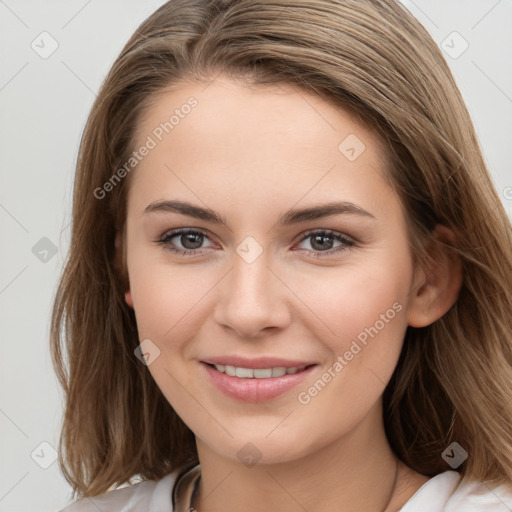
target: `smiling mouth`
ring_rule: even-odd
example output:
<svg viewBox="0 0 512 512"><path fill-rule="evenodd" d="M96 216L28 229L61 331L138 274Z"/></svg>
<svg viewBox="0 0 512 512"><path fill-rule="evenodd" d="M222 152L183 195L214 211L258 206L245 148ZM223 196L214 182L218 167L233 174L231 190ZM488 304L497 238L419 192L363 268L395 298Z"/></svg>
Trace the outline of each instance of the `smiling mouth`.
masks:
<svg viewBox="0 0 512 512"><path fill-rule="evenodd" d="M287 367L255 368L236 367L231 365L227 365L204 363L219 372L224 373L229 376L244 379L267 379L275 377L280 377L300 373L304 371L308 368L316 365L314 364L306 365L298 367Z"/></svg>

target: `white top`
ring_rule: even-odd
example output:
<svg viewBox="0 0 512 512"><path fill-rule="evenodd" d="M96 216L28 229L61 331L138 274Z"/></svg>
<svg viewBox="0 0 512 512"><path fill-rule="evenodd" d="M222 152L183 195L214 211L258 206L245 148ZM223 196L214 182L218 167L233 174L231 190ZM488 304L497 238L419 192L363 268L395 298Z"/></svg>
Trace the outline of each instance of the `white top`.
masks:
<svg viewBox="0 0 512 512"><path fill-rule="evenodd" d="M82 498L58 512L118 512L189 512L191 497L196 489L200 474L200 469L198 464L175 482L181 471L177 470L158 481L146 481L137 483L127 487L111 491L93 498ZM407 502L398 512L512 512L512 488L505 485L491 488L487 484L476 482L469 483L459 489L453 496L449 496L461 476L457 472L449 470L430 478Z"/></svg>

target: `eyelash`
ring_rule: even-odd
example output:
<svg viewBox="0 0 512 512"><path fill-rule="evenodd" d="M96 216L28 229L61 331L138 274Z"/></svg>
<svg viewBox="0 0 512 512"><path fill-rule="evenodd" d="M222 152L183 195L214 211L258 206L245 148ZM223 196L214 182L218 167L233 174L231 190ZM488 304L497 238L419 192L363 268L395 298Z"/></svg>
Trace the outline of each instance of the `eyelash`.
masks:
<svg viewBox="0 0 512 512"><path fill-rule="evenodd" d="M300 249L310 252L313 257L320 258L326 255L331 255L350 250L350 248L356 246L356 241L341 233L330 230L320 229L315 230L310 230L305 233L298 243L301 243L314 235L321 235L328 236L342 242L343 245L326 251L315 251L304 249ZM206 233L200 230L189 228L182 228L170 231L163 234L157 243L165 247L165 249L183 256L191 256L200 254L204 251L201 249L181 249L170 246L170 240L181 234L198 234L207 237Z"/></svg>

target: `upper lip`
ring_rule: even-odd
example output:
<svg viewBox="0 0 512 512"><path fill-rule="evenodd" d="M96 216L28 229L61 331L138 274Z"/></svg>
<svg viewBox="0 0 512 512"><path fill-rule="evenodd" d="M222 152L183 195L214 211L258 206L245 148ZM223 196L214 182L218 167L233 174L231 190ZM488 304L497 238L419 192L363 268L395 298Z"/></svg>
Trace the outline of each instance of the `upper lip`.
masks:
<svg viewBox="0 0 512 512"><path fill-rule="evenodd" d="M316 363L309 361L303 361L286 359L278 357L267 356L254 358L249 358L241 356L229 355L225 356L212 357L201 361L208 364L227 365L245 368L260 369L280 367L290 368L295 367L299 368L304 366L308 366Z"/></svg>

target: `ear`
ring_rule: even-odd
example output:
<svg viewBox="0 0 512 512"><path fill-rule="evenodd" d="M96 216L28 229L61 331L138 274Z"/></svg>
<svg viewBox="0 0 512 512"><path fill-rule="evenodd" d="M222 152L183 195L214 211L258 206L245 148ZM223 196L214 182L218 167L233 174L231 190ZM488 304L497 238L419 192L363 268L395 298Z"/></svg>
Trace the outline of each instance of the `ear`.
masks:
<svg viewBox="0 0 512 512"><path fill-rule="evenodd" d="M125 300L128 305L133 309L133 300L131 294L128 276L126 270L126 262L125 245L122 239L123 238L121 233L117 232L115 239L116 266L121 276L122 281L127 289L125 292Z"/></svg>
<svg viewBox="0 0 512 512"><path fill-rule="evenodd" d="M462 265L460 258L453 248L456 244L455 235L450 229L442 225L437 225L433 233L433 237L438 242L431 242L427 250L430 256L430 262L426 270L421 270L412 291L413 295L408 313L408 325L415 327L424 327L431 324L443 316L457 300L463 280Z"/></svg>

